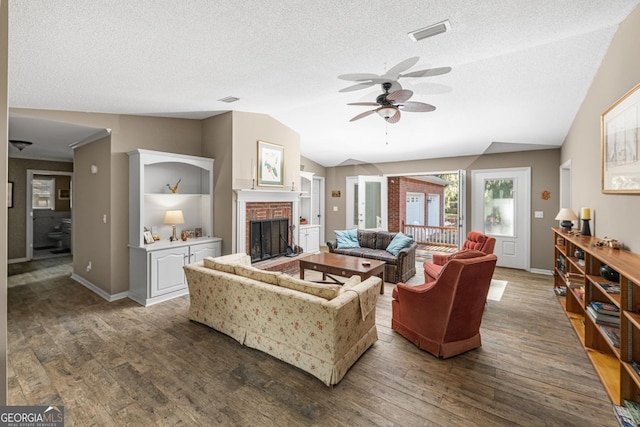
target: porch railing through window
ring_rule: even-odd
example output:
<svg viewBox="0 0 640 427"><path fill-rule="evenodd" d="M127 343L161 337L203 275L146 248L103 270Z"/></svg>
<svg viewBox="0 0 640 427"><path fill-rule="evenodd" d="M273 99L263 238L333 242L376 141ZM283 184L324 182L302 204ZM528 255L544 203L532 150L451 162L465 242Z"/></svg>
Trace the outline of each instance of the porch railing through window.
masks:
<svg viewBox="0 0 640 427"><path fill-rule="evenodd" d="M402 232L405 234L411 235L418 244L442 246L453 246L458 247L459 239L458 227L431 226L403 224L402 225Z"/></svg>

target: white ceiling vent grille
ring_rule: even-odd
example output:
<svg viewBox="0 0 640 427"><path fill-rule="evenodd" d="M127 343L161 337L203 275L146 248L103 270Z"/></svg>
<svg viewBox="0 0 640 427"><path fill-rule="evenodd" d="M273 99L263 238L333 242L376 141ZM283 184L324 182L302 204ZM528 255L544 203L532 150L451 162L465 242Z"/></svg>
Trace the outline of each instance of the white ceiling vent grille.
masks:
<svg viewBox="0 0 640 427"><path fill-rule="evenodd" d="M227 103L230 103L235 102L239 100L239 98L233 96L229 96L218 100L219 101Z"/></svg>
<svg viewBox="0 0 640 427"><path fill-rule="evenodd" d="M408 33L409 38L414 41L418 41L440 34L447 32L451 29L451 25L448 19L444 21L421 29L419 29Z"/></svg>

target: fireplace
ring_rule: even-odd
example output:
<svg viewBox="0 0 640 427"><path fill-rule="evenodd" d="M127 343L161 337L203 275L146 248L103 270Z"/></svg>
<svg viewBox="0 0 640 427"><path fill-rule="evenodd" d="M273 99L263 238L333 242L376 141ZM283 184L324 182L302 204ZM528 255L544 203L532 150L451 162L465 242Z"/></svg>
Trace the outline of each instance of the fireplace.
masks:
<svg viewBox="0 0 640 427"><path fill-rule="evenodd" d="M254 262L265 260L287 254L287 250L289 246L289 222L288 218L274 218L276 219L256 220L249 221L249 240L251 261Z"/></svg>

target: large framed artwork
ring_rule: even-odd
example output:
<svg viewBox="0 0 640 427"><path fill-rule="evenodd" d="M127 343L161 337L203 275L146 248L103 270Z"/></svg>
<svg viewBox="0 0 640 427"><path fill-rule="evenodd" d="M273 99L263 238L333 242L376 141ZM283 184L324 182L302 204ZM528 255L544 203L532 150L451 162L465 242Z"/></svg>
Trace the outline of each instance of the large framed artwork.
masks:
<svg viewBox="0 0 640 427"><path fill-rule="evenodd" d="M284 187L284 147L282 146L263 141L258 141L258 185L261 186Z"/></svg>
<svg viewBox="0 0 640 427"><path fill-rule="evenodd" d="M640 84L638 84L604 112L601 117L601 146L602 168L602 192L613 194L640 194L640 162L638 156L638 143L640 139Z"/></svg>

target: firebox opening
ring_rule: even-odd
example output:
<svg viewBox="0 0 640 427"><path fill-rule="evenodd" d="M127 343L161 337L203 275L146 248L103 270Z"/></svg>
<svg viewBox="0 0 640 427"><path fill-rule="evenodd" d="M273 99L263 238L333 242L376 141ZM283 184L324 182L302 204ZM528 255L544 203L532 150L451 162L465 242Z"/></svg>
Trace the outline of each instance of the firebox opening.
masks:
<svg viewBox="0 0 640 427"><path fill-rule="evenodd" d="M251 261L254 262L265 260L288 254L291 249L289 242L289 223L288 218L274 218L276 219L256 220L251 220L249 225L250 231L250 251Z"/></svg>

